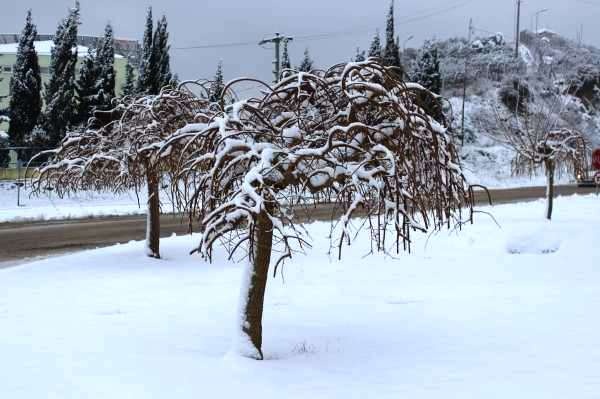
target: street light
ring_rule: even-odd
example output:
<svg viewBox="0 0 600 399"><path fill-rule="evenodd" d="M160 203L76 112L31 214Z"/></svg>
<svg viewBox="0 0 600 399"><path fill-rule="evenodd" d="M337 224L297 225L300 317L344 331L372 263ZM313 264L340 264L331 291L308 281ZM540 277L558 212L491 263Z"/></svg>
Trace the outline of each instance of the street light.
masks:
<svg viewBox="0 0 600 399"><path fill-rule="evenodd" d="M413 36L415 35L410 35L409 37L405 39L403 43L402 49L403 53L406 47L406 43L415 37Z"/></svg>
<svg viewBox="0 0 600 399"><path fill-rule="evenodd" d="M539 10L536 12L535 13L535 31L536 37L538 34L538 25L539 15L550 10L547 8L543 9Z"/></svg>

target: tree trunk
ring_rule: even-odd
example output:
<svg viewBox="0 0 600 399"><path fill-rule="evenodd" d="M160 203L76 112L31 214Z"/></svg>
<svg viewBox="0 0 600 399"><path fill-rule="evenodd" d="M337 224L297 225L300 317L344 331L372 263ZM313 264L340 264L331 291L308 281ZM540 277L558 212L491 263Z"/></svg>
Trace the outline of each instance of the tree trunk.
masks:
<svg viewBox="0 0 600 399"><path fill-rule="evenodd" d="M553 208L554 190L554 183L555 165L553 160L545 160L545 166L547 178L547 186L546 193L547 201L546 218L551 221Z"/></svg>
<svg viewBox="0 0 600 399"><path fill-rule="evenodd" d="M147 208L146 236L147 256L155 258L160 258L160 252L159 248L160 244L160 211L159 188L159 179L158 172L153 168L146 168L146 174L148 194Z"/></svg>
<svg viewBox="0 0 600 399"><path fill-rule="evenodd" d="M262 211L258 217L256 223L253 240L253 257L248 267L246 279L242 288L241 299L243 305L241 311L241 328L243 343L239 343L245 346L240 348L241 354L246 356L255 358L259 360L263 360L262 345L262 320L264 300L269 267L272 247L273 233L273 225L266 211Z"/></svg>

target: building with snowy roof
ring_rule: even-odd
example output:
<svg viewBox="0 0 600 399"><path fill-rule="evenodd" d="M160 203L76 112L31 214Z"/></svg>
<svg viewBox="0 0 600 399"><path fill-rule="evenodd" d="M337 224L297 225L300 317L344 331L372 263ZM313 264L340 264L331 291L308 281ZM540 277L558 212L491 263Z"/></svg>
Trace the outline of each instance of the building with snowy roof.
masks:
<svg viewBox="0 0 600 399"><path fill-rule="evenodd" d="M19 36L15 34L0 34L0 110L4 108L8 107L10 96L10 80L12 75L12 71L16 60ZM115 89L118 95L125 80L127 59L135 60L137 54L139 49L139 44L137 41L121 39L115 39L115 61L114 66L116 73L116 84ZM43 84L49 80L49 70L51 51L54 45L51 35L38 35L38 41L34 42L35 47L38 57ZM101 38L90 36L78 36L78 42L77 51L79 59L76 68L76 79L78 76L81 62L88 52L89 47L94 48Z"/></svg>

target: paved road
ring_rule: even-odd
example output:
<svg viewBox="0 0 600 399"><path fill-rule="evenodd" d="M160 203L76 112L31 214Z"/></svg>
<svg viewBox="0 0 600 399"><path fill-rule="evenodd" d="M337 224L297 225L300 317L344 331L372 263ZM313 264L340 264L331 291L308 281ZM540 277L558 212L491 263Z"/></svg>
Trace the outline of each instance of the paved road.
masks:
<svg viewBox="0 0 600 399"><path fill-rule="evenodd" d="M44 257L82 249L107 246L132 240L142 240L145 236L145 216L128 216L65 221L22 223L0 223L0 267L20 263L26 258ZM532 200L544 197L545 193L545 187L526 187L520 188L489 190L494 204ZM166 237L174 233L185 234L188 229L186 221L179 216L163 215L161 219L161 236ZM579 188L574 185L556 186L557 195L588 194L596 191L592 188ZM326 220L330 218L332 211L329 206L323 206L310 211L311 218L315 220ZM488 200L483 191L475 191L476 204L486 204Z"/></svg>

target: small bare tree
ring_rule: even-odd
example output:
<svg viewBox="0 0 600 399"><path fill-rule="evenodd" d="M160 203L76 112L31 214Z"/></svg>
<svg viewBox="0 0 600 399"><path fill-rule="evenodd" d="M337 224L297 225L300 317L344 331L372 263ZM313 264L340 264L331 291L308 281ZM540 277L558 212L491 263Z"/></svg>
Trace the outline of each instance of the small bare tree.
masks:
<svg viewBox="0 0 600 399"><path fill-rule="evenodd" d="M69 133L56 149L37 154L40 156L50 156L49 161L38 168L37 176L32 181L33 192L38 194L44 190L52 189L60 196L82 190L122 192L133 189L137 192L145 185L148 191L146 236L148 257L160 258L160 205L159 192L161 179L169 170L162 167L161 160L168 161L164 154L161 159L156 156L163 140L179 128L195 121L196 114L210 106L207 101L197 97L187 91L165 88L157 96L127 97L121 100L112 111L99 113L91 119L88 128Z"/></svg>
<svg viewBox="0 0 600 399"><path fill-rule="evenodd" d="M241 353L262 360L262 318L264 297L269 267L273 262L275 273L285 260L309 244L304 232L296 223L295 212L325 203L336 207L340 234L332 243L340 252L344 243L350 244L354 236L351 217L360 211L371 233L374 250L383 251L409 249L412 231L425 231L461 222L461 206L472 207L455 147L446 134L447 128L425 113L417 101L413 86L410 90L392 71L373 59L362 62L337 65L324 72L299 73L283 78L273 89L265 84L262 96L235 103L222 113L205 115L206 123L181 129L165 141L161 153L172 158L173 148L180 155L177 164L179 188L185 187L182 203L192 218L200 221L200 242L195 251L210 259L216 244L224 245L231 258L238 252L249 259L241 295L240 323ZM247 80L241 79L229 83L223 92L233 92L236 85Z"/></svg>
<svg viewBox="0 0 600 399"><path fill-rule="evenodd" d="M513 173L519 175L532 174L543 168L546 176L546 218L550 221L552 217L556 170L567 170L575 177L585 169L588 148L584 136L576 130L565 126L560 117L568 104L568 100L557 94L544 100L533 102L527 96L523 97L519 86L516 94L515 109L507 112L496 108L496 118L499 123L502 133L502 139L494 138L512 149L516 153L512 165Z"/></svg>

